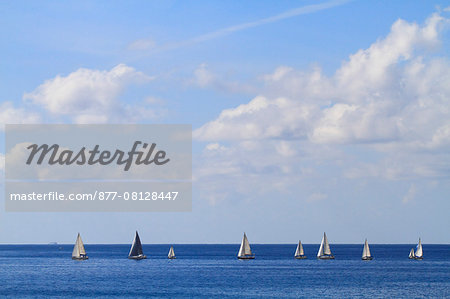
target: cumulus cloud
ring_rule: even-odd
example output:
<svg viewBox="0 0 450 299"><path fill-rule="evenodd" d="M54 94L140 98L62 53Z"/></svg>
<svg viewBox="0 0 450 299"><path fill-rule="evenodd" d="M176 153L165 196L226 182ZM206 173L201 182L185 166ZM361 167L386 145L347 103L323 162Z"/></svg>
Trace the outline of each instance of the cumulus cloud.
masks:
<svg viewBox="0 0 450 299"><path fill-rule="evenodd" d="M273 73L262 76L265 87L262 92L247 103L222 111L218 117L195 130L192 136L197 140L215 143L227 142L230 150L239 153L241 164L230 167L236 173L252 175L262 169L273 174L288 177L300 169L317 169L325 165L329 168L337 167L340 171L337 176L347 178L379 177L392 180L417 177L436 178L449 177L450 158L444 154L450 150L450 64L448 57L439 55L440 38L450 20L434 13L421 25L400 20L394 22L388 35L375 41L370 47L356 51L330 76L325 75L318 66L305 70L296 70L287 66L279 66ZM215 151L214 161L228 161L230 157ZM251 150L245 155L246 147L255 143L262 147L257 150ZM261 157L270 157L271 163Z"/></svg>
<svg viewBox="0 0 450 299"><path fill-rule="evenodd" d="M28 111L24 108L17 108L10 102L4 102L0 104L0 118L1 130L4 124L29 124L38 123L41 119L38 113Z"/></svg>
<svg viewBox="0 0 450 299"><path fill-rule="evenodd" d="M47 111L54 115L64 115L69 116L77 123L104 123L113 120L121 119L127 121L133 121L135 116L149 117L153 117L153 112L145 108L145 105L140 107L134 107L128 106L120 102L119 97L126 87L132 84L144 83L154 79L124 64L120 64L108 71L93 70L82 68L75 71L66 76L59 75L52 79L47 80L33 91L29 93L24 93L23 99L37 105L43 106Z"/></svg>
<svg viewBox="0 0 450 299"><path fill-rule="evenodd" d="M274 90L270 96L257 96L248 103L222 112L217 119L210 122L195 131L194 136L200 140L233 140L282 137L287 138L306 138L312 142L323 143L381 142L410 138L421 138L425 135L434 136L438 126L442 132L448 123L448 97L450 93L450 66L447 59L428 57L418 55L421 49L433 47L439 44L439 29L447 20L435 13L421 26L401 20L394 23L387 37L376 42L367 49L361 50L354 54L330 77L324 76L318 67L308 72L296 71L288 67L279 67L273 74L264 76L268 86ZM416 132L417 122L423 123L425 127Z"/></svg>

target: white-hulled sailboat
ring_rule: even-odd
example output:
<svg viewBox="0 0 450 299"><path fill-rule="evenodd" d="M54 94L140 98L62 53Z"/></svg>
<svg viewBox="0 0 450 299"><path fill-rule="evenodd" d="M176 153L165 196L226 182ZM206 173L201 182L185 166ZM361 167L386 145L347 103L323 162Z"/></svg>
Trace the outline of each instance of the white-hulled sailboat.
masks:
<svg viewBox="0 0 450 299"><path fill-rule="evenodd" d="M409 255L409 259L415 259L415 257L414 248L411 248Z"/></svg>
<svg viewBox="0 0 450 299"><path fill-rule="evenodd" d="M72 259L75 260L85 260L89 258L87 257L85 249L79 232L74 247L72 254Z"/></svg>
<svg viewBox="0 0 450 299"><path fill-rule="evenodd" d="M362 260L371 260L374 258L371 255L369 246L366 238L365 240L362 256Z"/></svg>
<svg viewBox="0 0 450 299"><path fill-rule="evenodd" d="M146 257L143 253L142 245L137 231L136 231L135 235L129 254L128 258L137 260L146 259Z"/></svg>
<svg viewBox="0 0 450 299"><path fill-rule="evenodd" d="M418 242L414 256L414 259L418 260L422 260L423 258L423 252L421 240L419 237L419 242Z"/></svg>
<svg viewBox="0 0 450 299"><path fill-rule="evenodd" d="M168 258L171 259L176 259L176 257L174 251L173 246L171 246L168 254Z"/></svg>
<svg viewBox="0 0 450 299"><path fill-rule="evenodd" d="M324 235L321 242L319 250L317 254L317 258L320 259L334 259L334 257L331 252L328 240L326 236L326 234L324 231Z"/></svg>
<svg viewBox="0 0 450 299"><path fill-rule="evenodd" d="M244 235L241 244L240 249L238 253L238 259L254 259L255 257L251 250L249 243L249 242L245 233L244 231Z"/></svg>
<svg viewBox="0 0 450 299"><path fill-rule="evenodd" d="M307 258L305 254L304 255L304 251L301 241L299 241L298 245L295 252L294 257L297 259L305 259Z"/></svg>

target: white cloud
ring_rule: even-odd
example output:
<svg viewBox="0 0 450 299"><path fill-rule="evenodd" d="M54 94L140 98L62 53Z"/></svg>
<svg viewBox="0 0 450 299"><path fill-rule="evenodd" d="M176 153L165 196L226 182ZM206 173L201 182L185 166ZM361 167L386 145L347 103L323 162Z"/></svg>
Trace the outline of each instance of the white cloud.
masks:
<svg viewBox="0 0 450 299"><path fill-rule="evenodd" d="M203 63L194 71L194 78L193 83L194 83L201 87L205 87L212 83L215 79L215 77L207 68L207 64Z"/></svg>
<svg viewBox="0 0 450 299"><path fill-rule="evenodd" d="M126 122L133 121L136 115L144 117L153 117L152 111L145 108L145 105L140 107L134 107L128 106L120 102L119 97L125 88L131 84L145 83L153 79L131 67L120 64L108 71L93 70L82 68L66 76L58 76L43 83L33 91L29 93L25 93L23 98L30 101L34 104L43 106L49 112L54 115L68 115L75 123L104 123L112 120Z"/></svg>
<svg viewBox="0 0 450 299"><path fill-rule="evenodd" d="M317 107L310 105L297 105L294 101L284 98L279 98L272 100L262 96L258 96L253 99L247 104L243 104L235 108L222 111L217 119L206 124L193 132L193 137L199 140L236 140L259 139L284 137L289 138L300 138L305 137L307 132L305 129L310 118L317 111Z"/></svg>
<svg viewBox="0 0 450 299"><path fill-rule="evenodd" d="M187 82L189 85L193 85L202 88L212 88L218 90L222 92L235 93L255 93L255 88L248 84L243 83L236 81L229 80L228 78L223 78L217 74L211 71L206 63L202 63L194 70L193 74L193 78Z"/></svg>
<svg viewBox="0 0 450 299"><path fill-rule="evenodd" d="M209 151L223 151L228 149L225 146L221 145L218 143L211 143L206 145L205 149Z"/></svg>
<svg viewBox="0 0 450 299"><path fill-rule="evenodd" d="M450 63L447 57L439 56L440 37L449 20L433 13L423 25L399 20L394 23L389 34L373 43L369 48L357 51L331 76L325 76L317 65L308 71L299 71L287 66L281 66L272 73L261 77L266 89L247 103L222 111L218 117L195 130L192 136L197 140L215 143L225 141L229 144L227 154L219 153L207 157L216 165L227 162L234 176L259 174L269 172L280 180L284 180L300 169L314 169L322 167L341 170L336 175L345 178L377 177L391 180L421 178L438 178L449 177L450 158L444 154L450 150ZM235 153L233 157L241 162L231 165L229 152ZM204 166L210 170L204 173L214 174L214 169Z"/></svg>
<svg viewBox="0 0 450 299"><path fill-rule="evenodd" d="M40 117L38 113L30 112L23 108L15 108L11 102L4 102L0 104L0 118L1 130L4 124L31 124L40 122Z"/></svg>
<svg viewBox="0 0 450 299"><path fill-rule="evenodd" d="M439 44L438 30L446 19L434 14L421 26L400 20L394 23L388 36L372 44L368 49L360 50L339 68L333 77L325 77L318 67L309 72L297 72L287 67L280 67L271 75L263 77L271 90L268 96L257 96L247 104L243 104L235 108L224 110L217 119L206 124L197 130L194 136L201 140L242 139L283 137L298 138L306 137L313 142L326 143L383 142L413 137L423 138L422 131L426 135L433 136L436 125L440 127L448 124L449 112L447 100L450 93L450 66L447 60L430 57L425 64L422 57L414 54L422 48ZM411 129L416 130L418 120L426 126L410 135Z"/></svg>
<svg viewBox="0 0 450 299"><path fill-rule="evenodd" d="M360 102L363 97L369 96L380 89L388 89L393 87L391 82L395 82L398 75L395 67L399 62L411 59L415 51L425 48L431 48L439 44L438 33L439 26L443 23L444 18L434 13L421 28L417 23L409 23L403 20L398 20L392 25L391 30L387 37L372 44L368 49L360 50L356 53L350 56L349 60L336 72L335 78L338 92L348 101Z"/></svg>
<svg viewBox="0 0 450 299"><path fill-rule="evenodd" d="M284 157L290 157L295 156L297 152L296 151L289 142L283 141L282 140L278 142L275 147L278 154L279 154Z"/></svg>

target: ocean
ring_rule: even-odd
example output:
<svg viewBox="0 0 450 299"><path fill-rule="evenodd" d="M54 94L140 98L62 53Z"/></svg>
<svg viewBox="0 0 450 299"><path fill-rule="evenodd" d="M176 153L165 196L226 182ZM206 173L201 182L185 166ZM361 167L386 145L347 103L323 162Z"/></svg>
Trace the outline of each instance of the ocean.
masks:
<svg viewBox="0 0 450 299"><path fill-rule="evenodd" d="M310 298L314 297L329 298L441 298L450 297L450 245L423 245L424 261L408 260L409 250L416 245L369 245L375 260L361 261L362 244L330 244L336 260L317 260L315 257L319 244L304 244L307 260L294 260L293 255L297 244L283 245L252 244L252 250L256 256L255 260L238 260L236 256L240 245L174 245L177 260L168 260L167 255L170 245L142 245L148 259L138 261L126 259L131 245L96 245L84 244L90 260L80 261L71 260L72 245L0 245L0 297L23 298L75 297L116 298L132 297L203 298L261 298Z"/></svg>

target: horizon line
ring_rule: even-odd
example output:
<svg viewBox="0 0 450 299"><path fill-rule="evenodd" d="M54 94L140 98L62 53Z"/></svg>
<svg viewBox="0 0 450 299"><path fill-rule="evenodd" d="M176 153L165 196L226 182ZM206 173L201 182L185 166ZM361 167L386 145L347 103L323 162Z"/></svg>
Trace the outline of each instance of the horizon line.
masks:
<svg viewBox="0 0 450 299"><path fill-rule="evenodd" d="M238 243L142 243L142 245L236 245L240 246L240 242ZM74 243L52 243L0 243L0 246L5 245L70 245L74 245ZM84 245L129 245L132 243L87 243L83 242ZM416 242L412 243L368 243L371 245L411 245L411 244L415 245L418 243ZM252 247L254 245L295 245L299 243L251 243ZM360 245L365 243L363 242L359 243L330 243L330 245ZM422 245L426 244L427 245L450 245L450 243L423 243L422 241ZM301 243L304 245L320 245L320 243Z"/></svg>

